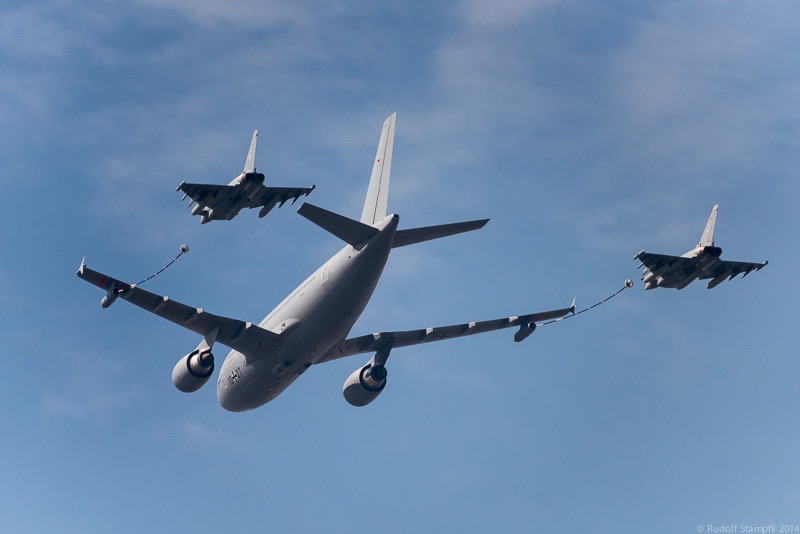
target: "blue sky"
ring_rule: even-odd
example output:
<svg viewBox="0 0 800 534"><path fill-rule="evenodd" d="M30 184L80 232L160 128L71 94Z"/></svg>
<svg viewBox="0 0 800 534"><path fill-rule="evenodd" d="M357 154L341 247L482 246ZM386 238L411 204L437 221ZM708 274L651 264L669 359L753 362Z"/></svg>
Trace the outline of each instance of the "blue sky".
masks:
<svg viewBox="0 0 800 534"><path fill-rule="evenodd" d="M795 2L466 0L442 2L228 2L51 0L6 4L0 10L0 183L4 191L0 326L5 333L0 517L7 532L367 532L696 531L698 525L800 523L800 428L797 414L800 367L796 347L800 128L800 6ZM390 206L406 227L492 217L482 231L396 251L354 334L476 320L601 300L632 277L638 285L591 313L538 331L521 345L506 332L400 350L389 359L389 386L367 409L352 409L341 396L341 383L370 356L359 356L315 367L272 403L252 412L232 415L218 406L213 388L182 395L169 381L173 363L197 345L196 335L124 303L102 311L99 292L73 275L84 254L90 266L135 282L163 266L185 241L193 250L148 287L215 313L257 322L342 244L286 207L261 220L246 212L232 222L199 225L173 190L181 180L226 183L241 170L252 129L261 130L257 165L272 185L318 185L310 201L348 216L359 216L382 121L398 111ZM643 291L632 257L638 250L679 254L695 245L713 203L720 205L716 237L727 259L771 262L765 270L709 291L699 282L682 291Z"/></svg>

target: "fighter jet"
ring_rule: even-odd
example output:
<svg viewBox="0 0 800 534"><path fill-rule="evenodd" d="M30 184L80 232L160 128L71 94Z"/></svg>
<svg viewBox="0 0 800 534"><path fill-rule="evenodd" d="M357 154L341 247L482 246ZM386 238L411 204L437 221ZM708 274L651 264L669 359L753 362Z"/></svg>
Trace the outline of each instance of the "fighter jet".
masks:
<svg viewBox="0 0 800 534"><path fill-rule="evenodd" d="M720 260L722 249L714 245L714 234L718 205L715 204L697 246L681 256L676 256L648 253L643 250L633 257L641 262L638 268L645 267L642 277L646 290L658 287L682 289L697 279L711 279L707 286L708 289L714 288L727 279L731 279L744 272L743 277L753 271L758 271L768 264L768 260L762 263L755 263Z"/></svg>
<svg viewBox="0 0 800 534"><path fill-rule="evenodd" d="M258 130L254 130L243 171L227 185L194 184L182 181L176 189L185 193L182 199L191 198L190 206L194 205L191 215L200 215L202 224L215 220L231 220L244 208L262 207L257 216L262 219L277 205L281 208L287 200L291 199L293 204L301 196L310 194L314 189L314 184L309 188L268 187L263 185L265 178L264 174L256 172L255 158Z"/></svg>
<svg viewBox="0 0 800 534"><path fill-rule="evenodd" d="M403 331L385 331L347 338L349 332L369 302L391 253L395 249L480 229L487 223L486 219L398 230L400 216L387 211L396 114L392 114L384 123L361 217L356 220L304 202L298 213L344 242L345 246L312 274L258 324L220 316L154 293L91 269L82 261L77 273L80 278L106 291L101 303L105 309L119 298L201 335L197 348L179 360L173 369L172 377L175 387L184 392L198 391L210 378L215 367L212 349L216 342L231 349L222 364L216 386L219 403L228 411L241 411L254 409L274 399L311 366L354 355L374 353L367 363L357 367L343 384L343 396L353 406L365 406L379 396L387 382L386 360L394 349L516 327L513 339L519 343L532 334L539 324L575 313L575 301L570 307L458 324ZM428 373L435 379L441 371L433 364L419 371Z"/></svg>

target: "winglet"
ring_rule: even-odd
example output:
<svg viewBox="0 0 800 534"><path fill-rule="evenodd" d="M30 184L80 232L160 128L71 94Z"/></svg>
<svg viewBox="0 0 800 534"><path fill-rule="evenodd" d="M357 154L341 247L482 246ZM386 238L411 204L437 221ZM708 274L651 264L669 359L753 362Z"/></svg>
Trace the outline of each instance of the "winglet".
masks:
<svg viewBox="0 0 800 534"><path fill-rule="evenodd" d="M78 270L76 274L79 276L83 276L86 265L85 260L86 257L84 256L82 260Z"/></svg>
<svg viewBox="0 0 800 534"><path fill-rule="evenodd" d="M574 316L576 313L576 297L574 297L572 303L570 307L571 311L571 312Z"/></svg>

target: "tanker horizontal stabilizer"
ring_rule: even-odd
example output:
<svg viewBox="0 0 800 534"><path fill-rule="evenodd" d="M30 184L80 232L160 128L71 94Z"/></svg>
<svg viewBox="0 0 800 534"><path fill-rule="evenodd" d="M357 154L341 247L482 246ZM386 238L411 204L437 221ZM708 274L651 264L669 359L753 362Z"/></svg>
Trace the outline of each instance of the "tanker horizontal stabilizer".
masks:
<svg viewBox="0 0 800 534"><path fill-rule="evenodd" d="M306 218L340 239L356 248L358 248L376 234L378 231L375 227L362 223L316 206L306 202L298 210L298 214Z"/></svg>
<svg viewBox="0 0 800 534"><path fill-rule="evenodd" d="M478 220L425 227L415 228L397 231L392 246L396 248L449 236L480 229L488 223L489 219Z"/></svg>

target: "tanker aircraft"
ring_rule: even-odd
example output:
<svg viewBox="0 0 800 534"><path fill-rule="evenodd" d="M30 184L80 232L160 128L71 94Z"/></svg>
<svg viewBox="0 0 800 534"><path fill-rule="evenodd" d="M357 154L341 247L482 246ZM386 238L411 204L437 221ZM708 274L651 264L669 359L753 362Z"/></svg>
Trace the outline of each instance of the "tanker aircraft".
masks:
<svg viewBox="0 0 800 534"><path fill-rule="evenodd" d="M262 207L257 216L263 219L277 204L280 208L287 200L292 199L292 205L301 196L307 196L315 189L314 184L309 188L273 187L264 185L265 175L256 171L255 158L258 130L254 130L243 171L227 185L196 184L182 181L175 190L184 192L183 201L188 196L191 200L189 206L195 205L192 209L192 215L200 215L202 224L215 220L231 220L244 208L253 208Z"/></svg>
<svg viewBox="0 0 800 534"><path fill-rule="evenodd" d="M274 399L311 366L357 354L375 353L367 363L358 367L344 382L343 395L353 406L366 406L382 392L387 382L386 363L391 351L397 348L514 327L518 328L513 340L522 341L534 331L538 322L559 318L575 312L575 303L566 308L483 321L405 331L389 331L348 338L348 333L367 305L393 249L482 228L488 219L398 230L399 215L387 213L387 206L396 115L392 114L384 123L360 220L351 219L305 202L297 212L345 242L345 246L315 271L258 324L219 316L148 291L91 269L82 261L77 273L80 278L105 290L101 303L104 309L120 298L199 334L201 338L197 347L177 362L172 373L173 384L183 392L195 392L208 381L214 370L213 345L219 343L232 349L222 364L217 383L217 397L223 408L237 412L257 408Z"/></svg>
<svg viewBox="0 0 800 534"><path fill-rule="evenodd" d="M681 256L676 256L648 253L643 250L635 255L633 259L642 261L639 267L645 266L642 276L646 291L658 287L683 289L696 279L711 279L707 286L708 289L714 288L727 279L729 280L742 273L744 277L752 271L758 271L768 264L768 260L762 263L755 263L721 260L722 249L715 246L714 235L718 205L715 203L697 246Z"/></svg>

